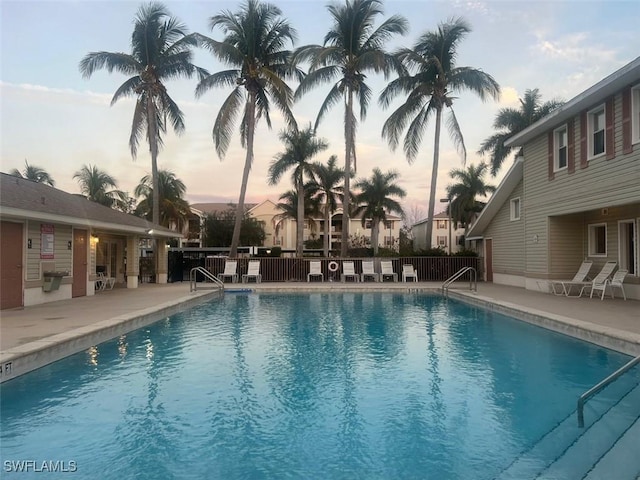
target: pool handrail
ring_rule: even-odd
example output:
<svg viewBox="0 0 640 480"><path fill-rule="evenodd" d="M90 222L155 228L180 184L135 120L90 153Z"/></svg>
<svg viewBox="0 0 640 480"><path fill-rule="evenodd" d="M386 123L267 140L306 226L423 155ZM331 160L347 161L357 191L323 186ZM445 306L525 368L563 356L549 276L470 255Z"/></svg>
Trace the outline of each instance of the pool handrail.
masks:
<svg viewBox="0 0 640 480"><path fill-rule="evenodd" d="M588 390L580 396L577 402L577 406L578 428L584 428L584 405L588 399L598 393L611 383L616 380L625 373L636 365L640 363L640 356L637 356L626 364Z"/></svg>
<svg viewBox="0 0 640 480"><path fill-rule="evenodd" d="M221 281L214 275L203 267L199 266L191 269L189 277L190 285L190 292L196 291L197 287L196 274L199 273L203 275L207 279L214 283L215 287L216 288L221 291L224 291L224 283Z"/></svg>
<svg viewBox="0 0 640 480"><path fill-rule="evenodd" d="M451 284L467 272L471 272L470 275L470 290L477 292L477 272L475 268L468 266L462 268L457 272L446 280L442 285L442 291L445 296L448 292L448 289Z"/></svg>

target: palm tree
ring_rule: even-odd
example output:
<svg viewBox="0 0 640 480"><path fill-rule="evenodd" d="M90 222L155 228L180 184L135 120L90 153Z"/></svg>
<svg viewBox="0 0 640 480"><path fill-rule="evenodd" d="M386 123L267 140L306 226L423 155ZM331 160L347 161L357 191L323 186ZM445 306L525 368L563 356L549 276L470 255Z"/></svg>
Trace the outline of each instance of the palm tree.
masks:
<svg viewBox="0 0 640 480"><path fill-rule="evenodd" d="M511 152L513 147L505 147L504 142L509 138L518 133L539 120L563 104L564 102L560 100L552 100L541 104L541 96L538 89L531 90L527 89L523 99L519 99L520 105L520 109L508 108L503 108L499 110L494 121L493 126L498 132L484 140L478 153L482 155L490 152L491 175L496 176L506 158Z"/></svg>
<svg viewBox="0 0 640 480"><path fill-rule="evenodd" d="M160 211L158 212L159 224L169 228L174 227L178 231L182 231L188 223L188 219L191 212L188 202L184 198L186 191L186 186L181 180L177 178L173 172L161 169L158 172L159 195L155 195L156 190L153 189L153 180L151 176L147 175L142 178L139 184L134 191L134 195L138 198L142 197L135 210L135 214L148 219L155 216L153 210L156 200L159 205Z"/></svg>
<svg viewBox="0 0 640 480"><path fill-rule="evenodd" d="M192 64L192 47L197 45L196 36L187 34L186 26L171 15L163 5L158 3L151 3L140 7L134 21L134 28L131 39L131 53L109 52L102 51L88 53L80 63L80 71L85 78L89 78L96 70L105 69L110 73L115 70L130 77L116 91L111 101L111 106L122 98L132 96L137 97L129 143L132 155L136 157L140 139L144 136L148 141L151 157L152 175L152 189L156 192L159 188L159 175L157 161L159 148L162 144L162 136L170 124L176 133L181 134L185 129L183 112L169 95L163 82L181 77L190 78L195 72L202 78L209 73ZM152 221L158 225L160 208L156 197L152 208L153 216Z"/></svg>
<svg viewBox="0 0 640 480"><path fill-rule="evenodd" d="M117 182L112 176L97 167L90 165L83 165L81 169L74 173L73 178L78 180L81 192L84 195L90 200L111 208L115 207L122 211L127 210L129 200L126 193L117 189Z"/></svg>
<svg viewBox="0 0 640 480"><path fill-rule="evenodd" d="M342 201L343 188L340 184L344 178L344 171L336 166L337 160L337 156L333 155L329 158L327 165L317 162L313 166L312 179L310 187L315 197L319 202L324 204L324 239L323 252L325 257L328 257L330 248L331 222L331 214L337 210L338 200Z"/></svg>
<svg viewBox="0 0 640 480"><path fill-rule="evenodd" d="M282 212L273 218L277 222L276 235L279 229L280 221L289 218L296 220L297 226L301 224L304 228L304 221L309 220L311 232L315 231L315 220L320 213L319 199L313 196L312 192L312 188L306 188L311 186L307 184L303 190L304 194L303 204L304 204L303 218L302 222L298 220L299 210L298 192L295 190L290 190L286 192L279 197L280 202L276 205Z"/></svg>
<svg viewBox="0 0 640 480"><path fill-rule="evenodd" d="M483 162L476 166L470 165L465 169L453 169L449 174L452 179L457 180L457 183L447 186L447 195L450 200L450 210L449 215L454 222L463 224L466 229L469 226L475 215L482 210L484 203L480 202L476 199L478 196L483 197L495 191L495 187L484 182L484 177L488 168L487 164Z"/></svg>
<svg viewBox="0 0 640 480"><path fill-rule="evenodd" d="M217 155L222 159L228 148L237 116L244 104L240 126L241 145L247 149L233 235L230 250L230 257L236 257L249 174L254 156L254 135L257 122L263 115L267 124L271 129L270 109L272 102L281 111L289 128L296 125L291 109L293 101L293 92L284 80L290 78L301 79L303 74L290 63L290 51L284 49L288 42L294 43L296 32L282 16L281 10L274 5L253 0L247 0L237 13L224 11L210 19L210 29L219 27L226 36L221 42L198 34L200 43L212 52L215 57L233 68L212 74L201 80L196 89L196 95L200 96L213 87L234 87L223 103L215 121L212 134Z"/></svg>
<svg viewBox="0 0 640 480"><path fill-rule="evenodd" d="M17 169L10 170L10 175L12 175L39 183L47 184L51 186L55 186L55 182L48 172L46 172L43 168L33 165L29 165L27 160L25 158L25 168L22 172Z"/></svg>
<svg viewBox="0 0 640 480"><path fill-rule="evenodd" d="M314 130L309 126L302 131L295 128L280 133L280 139L285 145L285 151L276 155L269 168L269 175L268 180L270 185L276 185L285 171L293 167L292 182L297 193L297 226L296 255L303 256L304 204L305 197L304 190L304 176L312 177L312 165L310 161L316 154L327 149L329 144L323 139L316 138Z"/></svg>
<svg viewBox="0 0 640 480"><path fill-rule="evenodd" d="M498 98L501 88L490 75L472 67L460 67L456 65L457 47L464 37L471 31L469 25L463 20L458 18L439 25L437 32L427 32L420 37L412 49L401 49L397 54L399 59L410 73L401 76L388 84L381 95L380 102L382 106L388 107L394 97L402 93L407 95L406 101L392 113L383 126L382 134L394 151L397 146L402 133L407 126L403 147L407 160L412 163L418 153L423 134L431 117L435 114L435 127L433 161L428 210L428 218L433 219L437 181L440 134L443 108L449 108L450 114L447 123L449 132L454 143L466 161L466 151L461 130L453 109L454 95L465 90L472 90L484 101L489 97ZM426 244L431 245L433 224L427 221Z"/></svg>
<svg viewBox="0 0 640 480"><path fill-rule="evenodd" d="M328 9L333 21L332 27L325 36L323 45L309 45L298 49L294 57L295 61L310 61L309 73L300 84L296 92L296 99L323 83L335 81L319 110L315 124L316 128L329 109L343 99L344 103L344 134L345 138L344 199L341 255L346 257L348 245L349 225L350 178L352 173L351 160L353 156L353 171L356 167L356 157L355 144L357 122L354 115L354 101L356 97L360 107L360 119L364 121L371 96L371 90L365 82L367 72L385 73L385 78L397 65L394 57L384 51L384 45L394 34L404 34L408 28L408 22L403 17L395 15L388 18L378 27L374 28L376 18L383 15L381 0L346 0L344 5L330 4Z"/></svg>
<svg viewBox="0 0 640 480"><path fill-rule="evenodd" d="M378 245L379 223L386 221L387 213L395 213L404 216L402 206L393 197L405 198L406 194L405 190L395 183L399 176L398 172L392 171L383 174L379 168L375 168L370 179L363 178L357 181L355 187L361 191L356 197L357 202L360 206L356 210L357 214L362 213L362 225L365 226L367 219L371 219L371 242L375 256L378 252Z"/></svg>

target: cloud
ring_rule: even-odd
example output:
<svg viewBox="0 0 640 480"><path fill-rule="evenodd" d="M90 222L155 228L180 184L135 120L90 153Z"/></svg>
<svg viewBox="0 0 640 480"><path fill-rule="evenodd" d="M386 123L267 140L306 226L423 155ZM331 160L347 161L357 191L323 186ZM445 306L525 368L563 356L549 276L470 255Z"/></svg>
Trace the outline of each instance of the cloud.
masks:
<svg viewBox="0 0 640 480"><path fill-rule="evenodd" d="M88 91L79 91L71 89L56 88L33 84L25 83L18 84L0 81L0 89L2 89L4 99L11 95L18 96L36 98L40 101L43 97L51 99L53 101L63 101L68 102L70 101L105 105L109 106L112 96L108 94L104 94Z"/></svg>
<svg viewBox="0 0 640 480"><path fill-rule="evenodd" d="M554 60L560 60L576 64L595 64L604 62L608 63L616 59L616 51L610 47L602 44L594 43L593 39L593 35L586 32L578 32L553 38L546 38L546 34L540 32L536 34L537 42L533 47L534 51Z"/></svg>
<svg viewBox="0 0 640 480"><path fill-rule="evenodd" d="M499 103L499 108L510 107L516 107L519 105L520 95L517 90L513 87L501 87L501 95Z"/></svg>

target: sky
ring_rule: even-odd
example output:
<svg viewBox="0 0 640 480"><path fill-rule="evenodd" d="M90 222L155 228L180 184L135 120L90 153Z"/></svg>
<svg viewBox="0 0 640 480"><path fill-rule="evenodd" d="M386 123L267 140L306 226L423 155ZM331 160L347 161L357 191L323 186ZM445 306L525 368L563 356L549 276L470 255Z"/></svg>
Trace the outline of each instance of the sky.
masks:
<svg viewBox="0 0 640 480"><path fill-rule="evenodd" d="M152 168L147 145L141 142L136 160L132 158L128 144L135 100L126 98L110 106L111 96L126 79L123 74L100 71L87 80L79 73L78 64L89 51L129 52L134 17L142 2L77 0L63 1L0 0L0 171L23 170L25 160L48 171L62 190L75 194L81 191L73 175L85 164L96 165L117 179L119 189L130 192ZM458 65L476 67L493 76L502 88L501 100L484 103L470 92L460 92L453 106L467 146L466 166L489 159L476 154L483 140L494 133L492 123L500 108L517 106L526 89L539 88L544 101L554 99L569 100L638 56L640 44L640 1L409 1L385 0L385 15L400 14L409 20L410 32L389 42L389 50L412 45L420 35L452 17L463 17L473 29L458 47ZM195 99L196 78L167 82L168 92L185 114L186 132L180 136L168 131L158 158L159 168L171 170L186 184L188 202L237 202L245 156L237 129L224 160L215 153L211 132L218 109L230 91L216 88ZM408 192L403 204L406 214L414 220L426 216L430 188L433 151L434 123L425 131L419 156L409 164L400 148L393 153L380 135L383 123L400 100L384 111L376 101L387 80L371 73L366 80L374 93L366 118L359 121L357 135L357 178L370 177L374 168L399 172L399 184ZM285 127L277 111L272 111L272 131L261 121L256 132L254 159L245 202L275 201L292 186L288 174L275 186L267 185L268 167L276 154L284 150L277 134ZM274 1L299 34L295 47L321 43L331 24L325 0ZM209 30L209 18L225 10L237 11L240 2L179 0L161 2L190 29L220 40L223 32ZM316 132L330 147L315 159L324 162L334 153L344 165L343 106L335 105ZM451 169L463 167L463 161L443 127L436 200L445 198ZM294 105L293 112L300 126L313 122L330 85L324 84ZM226 68L207 51L197 50L193 62L213 73ZM486 178L496 186L511 165L511 157L496 178ZM446 208L436 201L436 211Z"/></svg>

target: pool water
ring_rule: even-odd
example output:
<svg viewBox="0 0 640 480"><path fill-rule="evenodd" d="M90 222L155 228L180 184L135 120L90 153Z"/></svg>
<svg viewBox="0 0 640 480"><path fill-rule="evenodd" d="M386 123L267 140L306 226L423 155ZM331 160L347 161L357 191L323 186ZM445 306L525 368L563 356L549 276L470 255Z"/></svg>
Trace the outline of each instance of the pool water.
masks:
<svg viewBox="0 0 640 480"><path fill-rule="evenodd" d="M577 396L628 361L630 357L467 305L427 294L381 293L240 294L209 302L1 385L1 455L4 472L8 462L21 460L74 462L76 478L199 479L490 479L496 476L556 425L575 414ZM640 381L636 372L619 379L631 387ZM32 473L34 478L47 478L46 473ZM598 395L606 402L607 390Z"/></svg>

